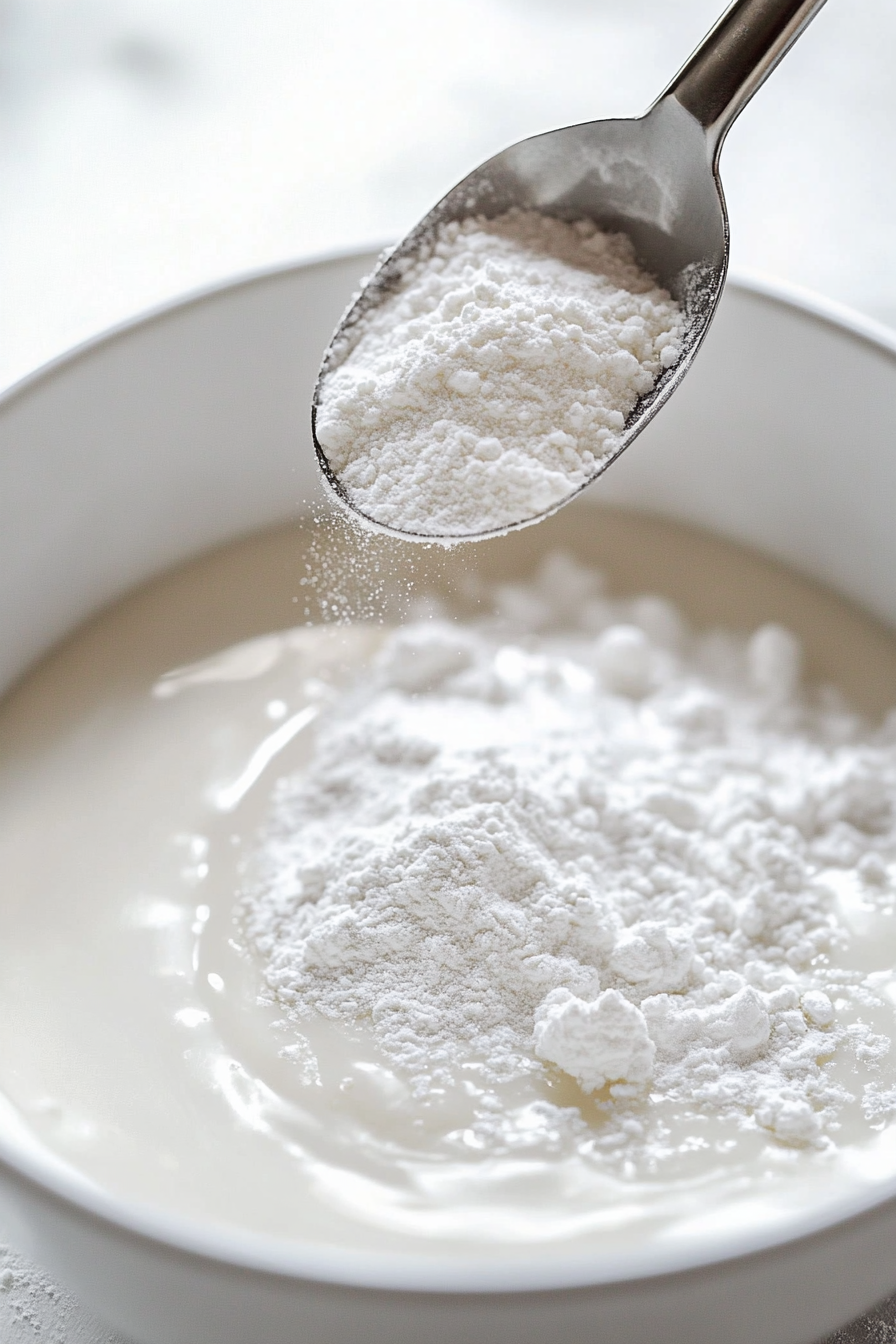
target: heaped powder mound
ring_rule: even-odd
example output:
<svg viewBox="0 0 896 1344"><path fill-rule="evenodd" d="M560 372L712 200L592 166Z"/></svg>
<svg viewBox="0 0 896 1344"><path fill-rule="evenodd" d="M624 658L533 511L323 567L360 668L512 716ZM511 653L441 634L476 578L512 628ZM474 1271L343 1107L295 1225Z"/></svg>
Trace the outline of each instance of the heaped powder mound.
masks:
<svg viewBox="0 0 896 1344"><path fill-rule="evenodd" d="M531 211L514 211L493 220L474 218L442 227L429 253L409 268L400 286L349 333L354 344L344 360L323 378L316 416L317 440L353 506L371 520L411 534L457 538L501 529L537 516L565 501L615 452L627 417L661 372L679 359L684 316L676 302L638 265L628 236L602 233L589 221L569 223Z"/></svg>
<svg viewBox="0 0 896 1344"><path fill-rule="evenodd" d="M580 595L590 580L555 559L535 588L504 590L505 619L461 627L435 619L399 629L385 641L373 673L321 721L310 766L282 779L247 873L243 927L264 968L267 992L298 1023L315 1013L346 1022L369 1020L384 1053L410 1078L417 1097L454 1084L471 1062L487 1087L544 1071L567 1074L587 1093L600 1093L623 1127L647 1100L714 1113L792 1143L824 1146L836 1134L843 1109L859 1105L872 1120L896 1106L896 1090L882 1086L877 1068L891 1044L860 1011L881 998L850 956L849 900L892 907L891 866L896 856L896 749L890 729L870 735L837 701L809 700L799 691L799 646L787 630L766 625L749 638L687 635L674 610L657 598L621 607L595 595L583 601L578 631L552 629L569 587ZM827 1066L833 1055L851 1059L852 1080Z"/></svg>

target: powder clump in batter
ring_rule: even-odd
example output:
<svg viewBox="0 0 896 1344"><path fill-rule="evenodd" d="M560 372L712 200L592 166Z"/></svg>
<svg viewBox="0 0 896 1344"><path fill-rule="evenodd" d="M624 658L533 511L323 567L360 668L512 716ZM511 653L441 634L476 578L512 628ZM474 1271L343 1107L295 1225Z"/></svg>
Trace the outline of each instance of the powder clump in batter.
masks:
<svg viewBox="0 0 896 1344"><path fill-rule="evenodd" d="M655 1052L643 1013L615 989L605 990L589 1003L564 988L557 988L549 993L535 1013L533 1038L535 1054L548 1063L553 1063L576 1079L585 1091L596 1091L609 1082L615 1082L614 1094L648 1083L652 1077Z"/></svg>
<svg viewBox="0 0 896 1344"><path fill-rule="evenodd" d="M474 218L442 225L433 245L407 270L398 288L349 331L349 353L323 377L315 424L318 442L353 506L371 520L415 535L455 537L502 529L556 507L584 484L617 449L626 419L638 400L680 356L684 319L678 304L638 264L628 236L601 232L589 221L567 222L533 211L514 210L496 219Z"/></svg>
<svg viewBox="0 0 896 1344"><path fill-rule="evenodd" d="M500 589L495 617L461 627L436 617L386 636L373 672L319 721L311 764L276 785L271 819L246 870L242 923L263 968L267 994L298 1022L312 1015L370 1022L382 1049L423 1099L473 1065L486 1085L558 1070L620 1107L639 1097L703 1109L796 1144L828 1144L844 1107L861 1104L870 1119L886 1113L891 1100L878 1075L891 1041L866 1023L864 1008L884 1000L847 956L855 906L892 911L896 865L896 733L869 731L834 698L808 698L799 690L799 646L787 631L767 625L747 640L717 633L695 637L663 600L609 601L595 575L555 556L534 584ZM564 594L577 592L578 627L570 629ZM846 1074L827 1067L834 1056L852 1061Z"/></svg>

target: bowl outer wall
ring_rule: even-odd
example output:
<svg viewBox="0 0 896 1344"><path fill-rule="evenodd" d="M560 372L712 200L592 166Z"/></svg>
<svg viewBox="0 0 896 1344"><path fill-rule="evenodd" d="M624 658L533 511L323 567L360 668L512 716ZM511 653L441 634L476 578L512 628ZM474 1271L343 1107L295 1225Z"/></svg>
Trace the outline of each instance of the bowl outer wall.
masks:
<svg viewBox="0 0 896 1344"><path fill-rule="evenodd" d="M306 411L321 352L355 281L373 261L373 254L278 270L190 299L93 342L13 388L0 405L0 684L7 684L58 638L126 589L203 548L295 515L320 498ZM309 1279L413 1286L368 1256L365 1267L337 1255L330 1265L249 1250L248 1239L178 1235L175 1225L67 1186L64 1179L5 1144L12 1201L36 1254L117 1325L150 1342L295 1339L296 1321L305 1320L301 1338L340 1341L356 1334L359 1308L369 1332L382 1317L385 1338L446 1339L465 1319L464 1333L525 1341L570 1324L615 1340L647 1340L662 1320L666 1340L717 1340L722 1282L735 1317L726 1321L725 1336L746 1341L805 1341L857 1313L896 1283L896 1256L884 1250L896 1222L892 1204L769 1253L753 1254L745 1241L720 1244L707 1259L741 1255L725 1266L657 1276L672 1264L629 1265L628 1282L563 1292L520 1295L484 1294L456 1297L442 1328L438 1293L353 1292ZM896 485L896 360L892 343L853 318L845 323L826 305L796 305L755 284L730 286L701 358L673 402L586 498L647 509L700 525L765 551L849 595L894 625L896 534L889 519ZM605 1279L609 1268L579 1264L557 1272L468 1275L465 1286L496 1289ZM450 1283L451 1268L416 1280L432 1290ZM305 1281L269 1274L274 1268L303 1272ZM774 1281L794 1277L790 1296ZM834 1221L854 1210L832 1209ZM217 1283L205 1298L198 1285Z"/></svg>
<svg viewBox="0 0 896 1344"><path fill-rule="evenodd" d="M359 1344L544 1344L553 1339L569 1344L739 1344L812 1344L886 1296L894 1281L893 1247L896 1222L892 1201L820 1233L769 1250L678 1273L598 1285L539 1291L456 1293L372 1289L262 1271L182 1249L111 1224L38 1187L28 1189L13 1176L28 1247L93 1310L137 1344Z"/></svg>

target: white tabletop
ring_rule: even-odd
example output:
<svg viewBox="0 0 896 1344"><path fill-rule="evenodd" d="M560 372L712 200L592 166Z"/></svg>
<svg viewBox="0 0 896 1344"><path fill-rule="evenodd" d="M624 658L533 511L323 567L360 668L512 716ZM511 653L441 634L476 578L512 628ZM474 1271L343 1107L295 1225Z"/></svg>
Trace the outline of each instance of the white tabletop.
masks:
<svg viewBox="0 0 896 1344"><path fill-rule="evenodd" d="M637 114L651 101L714 20L723 0L456 0L440 5L409 0L127 0L0 0L0 293L0 386L8 385L68 347L177 294L276 262L386 241L400 234L459 176L494 151L529 133L594 117ZM732 130L722 161L736 264L808 286L896 326L896 170L892 146L896 129L896 5L890 0L830 3ZM114 1337L12 1249L0 1248L0 1339L5 1344L116 1344ZM837 1344L896 1344L896 1303L837 1337Z"/></svg>

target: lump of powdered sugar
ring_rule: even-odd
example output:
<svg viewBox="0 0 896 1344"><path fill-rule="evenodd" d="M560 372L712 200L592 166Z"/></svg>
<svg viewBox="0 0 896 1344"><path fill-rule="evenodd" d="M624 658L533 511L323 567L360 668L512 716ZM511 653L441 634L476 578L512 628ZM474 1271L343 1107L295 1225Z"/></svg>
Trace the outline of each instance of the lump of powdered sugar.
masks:
<svg viewBox="0 0 896 1344"><path fill-rule="evenodd" d="M639 267L628 237L601 233L588 221L569 223L536 212L515 210L496 219L473 218L443 225L431 250L408 269L400 285L351 330L349 354L323 377L315 419L317 440L353 506L369 519L408 533L456 538L501 529L541 514L569 498L616 450L628 414L680 355L684 321L678 304Z"/></svg>
<svg viewBox="0 0 896 1344"><path fill-rule="evenodd" d="M555 1064L576 1079L585 1091L595 1091L611 1081L618 1096L622 1089L637 1089L651 1080L655 1047L649 1036L643 1013L614 989L608 989L588 1003L562 987L550 992L535 1013L533 1038L535 1054L544 1061Z"/></svg>
<svg viewBox="0 0 896 1344"><path fill-rule="evenodd" d="M811 706L797 687L798 647L788 633L770 626L745 640L696 637L659 601L610 602L595 575L578 572L587 624L577 629L549 629L551 575L569 578L570 564L553 560L526 589L501 589L501 616L458 627L434 618L389 634L365 680L318 720L313 758L304 770L280 780L245 874L242 926L263 968L266 992L293 1019L367 1020L386 1055L420 1097L456 1078L471 1061L489 1085L557 1068L620 1106L644 1096L715 1113L793 1143L823 1144L850 1105L875 1116L891 1105L877 1071L890 1041L869 1025L871 1007L887 1022L885 997L841 954L851 936L842 882L858 884L865 909L892 907L896 838L896 742L892 733L872 734L822 700Z"/></svg>

